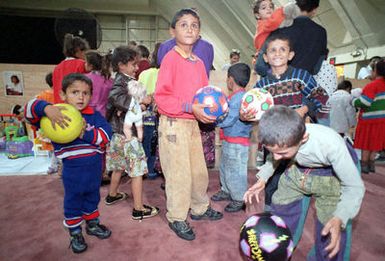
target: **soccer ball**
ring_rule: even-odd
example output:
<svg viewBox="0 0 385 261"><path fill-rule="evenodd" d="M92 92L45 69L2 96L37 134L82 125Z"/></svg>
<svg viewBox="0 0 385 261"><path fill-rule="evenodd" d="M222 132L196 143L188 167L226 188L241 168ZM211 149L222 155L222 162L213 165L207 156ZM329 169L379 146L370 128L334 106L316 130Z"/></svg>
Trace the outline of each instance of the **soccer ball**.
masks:
<svg viewBox="0 0 385 261"><path fill-rule="evenodd" d="M219 87L211 86L207 86L198 90L195 95L193 99L193 104L201 104L210 105L210 107L204 108L204 111L207 115L216 117L218 120L222 120L227 115L228 109L228 101L226 96Z"/></svg>
<svg viewBox="0 0 385 261"><path fill-rule="evenodd" d="M40 122L40 126L43 132L43 135L48 138L52 141L56 143L60 143L62 144L71 142L77 138L80 134L82 130L83 126L83 119L81 114L76 108L69 104L63 104L55 104L55 106L65 107L65 110L60 111L72 120L67 122L69 126L62 128L56 124L55 129L52 126L50 119L47 117L42 117Z"/></svg>
<svg viewBox="0 0 385 261"><path fill-rule="evenodd" d="M257 214L250 216L243 224L240 233L240 248L242 253L250 260L282 261L288 260L292 254L294 245L292 239L291 233L282 218L266 212L264 213Z"/></svg>
<svg viewBox="0 0 385 261"><path fill-rule="evenodd" d="M254 88L246 92L242 98L241 109L245 112L252 110L255 110L255 116L249 121L255 121L260 120L261 117L265 111L266 111L274 105L274 101L272 95L266 90L264 89Z"/></svg>

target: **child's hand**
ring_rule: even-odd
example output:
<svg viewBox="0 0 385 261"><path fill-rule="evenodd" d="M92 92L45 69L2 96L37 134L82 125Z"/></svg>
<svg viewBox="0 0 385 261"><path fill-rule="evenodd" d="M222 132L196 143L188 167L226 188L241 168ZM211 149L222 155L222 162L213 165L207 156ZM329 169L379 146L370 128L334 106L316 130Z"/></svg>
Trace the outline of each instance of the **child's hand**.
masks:
<svg viewBox="0 0 385 261"><path fill-rule="evenodd" d="M337 217L333 217L326 223L322 231L322 236L326 236L326 235L330 234L330 242L326 248L324 249L329 253L328 258L332 258L339 252L340 244L341 232L341 228L342 220Z"/></svg>
<svg viewBox="0 0 385 261"><path fill-rule="evenodd" d="M193 104L192 107L192 112L195 117L197 120L202 122L203 123L213 123L216 121L216 117L212 116L208 116L204 111L204 108L209 107L209 105L199 104Z"/></svg>
<svg viewBox="0 0 385 261"><path fill-rule="evenodd" d="M240 109L240 119L243 121L250 121L255 118L255 117L257 113L255 109L251 109L246 111L242 109Z"/></svg>
<svg viewBox="0 0 385 261"><path fill-rule="evenodd" d="M259 179L254 185L247 190L243 197L243 199L246 203L250 203L251 204L254 196L258 204L260 202L259 195L259 194L265 187L266 182L261 179Z"/></svg>
<svg viewBox="0 0 385 261"><path fill-rule="evenodd" d="M79 136L80 139L82 139L85 133L87 125L86 121L83 117L83 123L82 130Z"/></svg>
<svg viewBox="0 0 385 261"><path fill-rule="evenodd" d="M52 127L56 130L55 124L57 124L62 128L68 127L68 123L66 123L71 121L71 119L67 116L65 115L60 111L65 110L66 110L66 108L58 106L49 105L44 108L44 111L46 115L51 121Z"/></svg>
<svg viewBox="0 0 385 261"><path fill-rule="evenodd" d="M294 110L302 117L303 119L308 111L308 109L307 105L305 105L301 107Z"/></svg>

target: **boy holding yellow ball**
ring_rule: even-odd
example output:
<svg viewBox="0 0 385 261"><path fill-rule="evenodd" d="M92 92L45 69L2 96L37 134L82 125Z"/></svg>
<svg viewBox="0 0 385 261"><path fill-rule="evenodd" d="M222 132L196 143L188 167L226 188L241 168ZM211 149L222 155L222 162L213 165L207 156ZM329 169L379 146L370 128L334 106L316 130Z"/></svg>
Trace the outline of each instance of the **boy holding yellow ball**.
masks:
<svg viewBox="0 0 385 261"><path fill-rule="evenodd" d="M63 163L63 173L62 177L64 188L64 226L68 228L71 239L71 248L74 253L81 253L87 249L87 245L82 234L81 223L86 220L86 233L102 239L110 237L111 232L106 226L99 224L99 215L98 206L100 199L100 195L99 191L102 175L102 155L105 151L105 148L111 137L112 132L111 127L102 115L88 106L92 93L92 81L83 74L68 74L63 80L62 85L61 97L65 103L71 105L81 113L83 122L80 133L75 139L66 143L61 143L53 142L55 154ZM76 121L69 113L62 113L63 110L68 110L63 106L55 106L43 100L33 99L26 104L25 109L25 118L32 124L40 128L40 121L42 117L46 116L51 122L58 135Z"/></svg>

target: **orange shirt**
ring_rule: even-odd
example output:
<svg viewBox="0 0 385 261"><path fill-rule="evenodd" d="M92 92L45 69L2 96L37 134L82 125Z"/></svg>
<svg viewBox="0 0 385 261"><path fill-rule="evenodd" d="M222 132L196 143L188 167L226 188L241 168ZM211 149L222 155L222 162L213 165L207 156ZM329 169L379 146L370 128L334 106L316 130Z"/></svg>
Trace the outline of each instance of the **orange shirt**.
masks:
<svg viewBox="0 0 385 261"><path fill-rule="evenodd" d="M267 19L262 19L264 20L258 19L257 22L256 33L254 39L254 44L257 51L259 51L263 45L265 41L271 32L279 28L280 24L284 21L285 17L283 7L280 7L275 10L271 16Z"/></svg>
<svg viewBox="0 0 385 261"><path fill-rule="evenodd" d="M41 99L46 101L52 104L54 103L54 97L53 90L51 89L47 90L45 90L40 93L36 96L39 99Z"/></svg>

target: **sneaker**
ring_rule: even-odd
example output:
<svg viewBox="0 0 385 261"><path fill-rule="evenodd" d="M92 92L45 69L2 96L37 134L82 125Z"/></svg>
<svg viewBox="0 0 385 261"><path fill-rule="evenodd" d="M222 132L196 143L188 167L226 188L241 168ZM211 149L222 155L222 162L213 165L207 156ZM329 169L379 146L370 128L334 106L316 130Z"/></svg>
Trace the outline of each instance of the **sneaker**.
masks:
<svg viewBox="0 0 385 261"><path fill-rule="evenodd" d="M119 192L118 192L116 196L111 196L108 194L105 199L105 204L107 205L111 205L119 201L125 200L128 196L128 194L127 193Z"/></svg>
<svg viewBox="0 0 385 261"><path fill-rule="evenodd" d="M97 223L95 224L87 224L86 228L86 232L88 235L92 235L97 237L100 239L105 239L110 237L112 232L105 226L101 224Z"/></svg>
<svg viewBox="0 0 385 261"><path fill-rule="evenodd" d="M58 167L49 167L47 171L47 174L53 174L58 172Z"/></svg>
<svg viewBox="0 0 385 261"><path fill-rule="evenodd" d="M151 180L152 180L156 179L159 175L155 172L151 172L153 173L147 173L147 178Z"/></svg>
<svg viewBox="0 0 385 261"><path fill-rule="evenodd" d="M231 200L231 196L227 193L222 190L219 191L211 197L211 200L216 201L220 201Z"/></svg>
<svg viewBox="0 0 385 261"><path fill-rule="evenodd" d="M190 216L192 220L209 220L213 221L222 219L223 215L222 213L217 211L213 209L209 206L205 213L204 213L201 215L195 215L191 214Z"/></svg>
<svg viewBox="0 0 385 261"><path fill-rule="evenodd" d="M88 247L85 241L81 231L76 231L78 232L71 232L70 235L70 246L73 252L78 254L84 252L87 248Z"/></svg>
<svg viewBox="0 0 385 261"><path fill-rule="evenodd" d="M159 213L159 209L160 208L151 206L145 205L142 206L146 209L144 210L139 210L133 209L132 215L132 219L137 220L141 220L146 218L150 218L155 216Z"/></svg>
<svg viewBox="0 0 385 261"><path fill-rule="evenodd" d="M176 221L172 222L169 222L169 227L175 232L177 236L185 240L191 241L195 239L195 234L191 227L190 226L186 221Z"/></svg>
<svg viewBox="0 0 385 261"><path fill-rule="evenodd" d="M245 205L243 201L236 201L234 200L232 201L226 206L224 210L227 212L237 212L242 210L243 208L244 210Z"/></svg>

